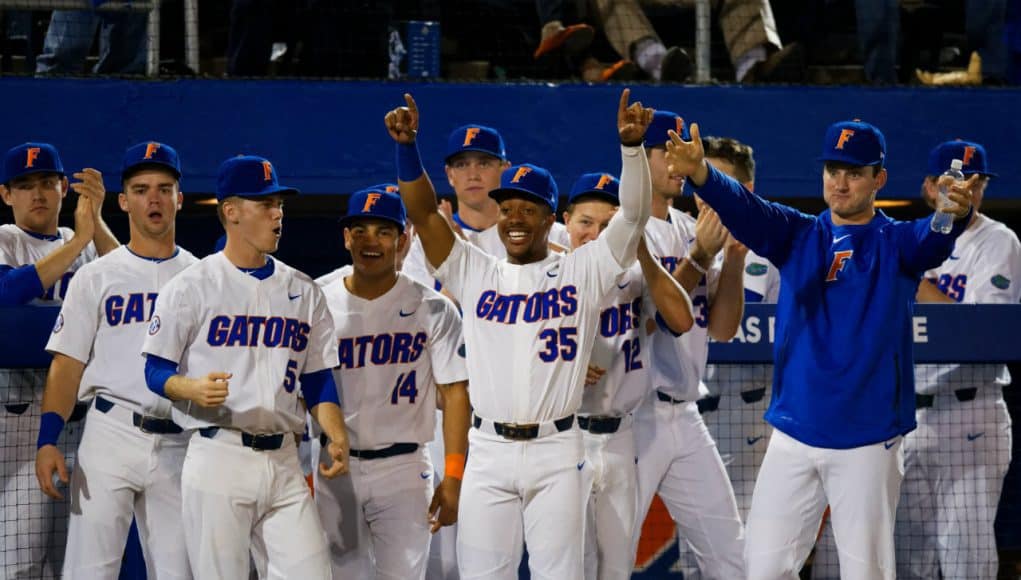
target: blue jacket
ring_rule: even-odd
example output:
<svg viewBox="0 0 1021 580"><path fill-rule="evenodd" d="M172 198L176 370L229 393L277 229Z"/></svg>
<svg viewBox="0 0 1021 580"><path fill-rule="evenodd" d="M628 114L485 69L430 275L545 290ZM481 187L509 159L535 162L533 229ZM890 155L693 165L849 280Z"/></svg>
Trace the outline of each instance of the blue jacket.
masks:
<svg viewBox="0 0 1021 580"><path fill-rule="evenodd" d="M714 209L735 238L778 267L782 281L776 313L772 401L764 418L776 428L808 446L845 449L886 441L915 429L912 315L918 283L924 272L941 264L951 253L956 239L965 229L968 219L957 220L950 235L931 231L929 217L907 222L893 220L880 211L867 225L835 226L828 210L814 217L786 206L764 200L710 166L709 178L698 194Z"/></svg>

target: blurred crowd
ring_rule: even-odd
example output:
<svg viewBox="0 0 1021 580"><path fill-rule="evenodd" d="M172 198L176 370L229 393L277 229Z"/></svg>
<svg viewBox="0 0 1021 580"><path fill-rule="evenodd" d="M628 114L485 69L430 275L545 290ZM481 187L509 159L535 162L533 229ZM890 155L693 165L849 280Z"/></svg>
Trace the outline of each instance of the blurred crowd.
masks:
<svg viewBox="0 0 1021 580"><path fill-rule="evenodd" d="M322 0L233 0L228 3L205 3L198 7L201 74L234 77L289 76L375 78L407 75L453 79L559 79L599 83L608 81L693 82L696 50L696 5L704 0L497 0L353 2ZM784 0L705 0L709 14L711 80L724 83L830 83L1003 85L1021 83L1021 0ZM148 36L147 13L108 11L99 2L96 11L4 11L3 69L5 73L144 75ZM161 73L170 75L195 73L183 65L184 0L168 0L162 4ZM413 50L434 51L435 69L409 71ZM434 23L439 37L423 49L415 31L420 22ZM19 72L11 63L11 53L24 52L26 65Z"/></svg>

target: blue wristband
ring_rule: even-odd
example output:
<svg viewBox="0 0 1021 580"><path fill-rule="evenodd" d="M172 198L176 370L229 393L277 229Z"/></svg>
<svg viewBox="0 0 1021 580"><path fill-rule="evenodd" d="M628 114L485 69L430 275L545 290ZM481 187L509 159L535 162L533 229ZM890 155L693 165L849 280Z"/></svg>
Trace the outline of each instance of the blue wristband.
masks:
<svg viewBox="0 0 1021 580"><path fill-rule="evenodd" d="M165 386L168 380L178 373L178 366L175 362L150 354L146 354L146 360L144 368L146 383L150 391L161 397L168 398L165 392Z"/></svg>
<svg viewBox="0 0 1021 580"><path fill-rule="evenodd" d="M65 424L65 420L56 412L47 412L41 415L37 444L37 449L47 445L56 445L62 430Z"/></svg>
<svg viewBox="0 0 1021 580"><path fill-rule="evenodd" d="M398 181L409 182L414 181L423 175L424 171L417 143L405 144L397 143L396 156L398 175Z"/></svg>

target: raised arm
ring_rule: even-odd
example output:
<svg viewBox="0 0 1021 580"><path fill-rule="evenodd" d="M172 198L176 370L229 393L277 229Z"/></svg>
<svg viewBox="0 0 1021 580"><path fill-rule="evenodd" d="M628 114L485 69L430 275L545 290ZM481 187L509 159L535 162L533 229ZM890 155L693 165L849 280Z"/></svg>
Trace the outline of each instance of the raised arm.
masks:
<svg viewBox="0 0 1021 580"><path fill-rule="evenodd" d="M973 206L972 208L973 190L976 186L980 174L975 174L963 183L953 182L949 183L948 197L955 205L950 211L954 216L954 222L950 233L946 234L934 231L930 228L931 216L915 219L906 230L907 234L902 236L901 264L904 269L915 274L920 274L937 267L950 257L956 240L967 228L972 218ZM939 178L942 180L952 180L947 176Z"/></svg>
<svg viewBox="0 0 1021 580"><path fill-rule="evenodd" d="M436 194L428 175L423 168L416 141L419 124L419 113L416 103L410 94L404 94L406 106L397 108L386 114L384 121L388 132L396 143L396 153L399 191L407 211L407 215L420 237L427 260L434 267L439 267L447 258L455 242L455 235L439 210Z"/></svg>
<svg viewBox="0 0 1021 580"><path fill-rule="evenodd" d="M667 272L660 262L651 255L643 237L639 244L637 257L651 298L656 308L658 317L675 335L679 335L690 330L694 323L692 304L688 294L671 274Z"/></svg>
<svg viewBox="0 0 1021 580"><path fill-rule="evenodd" d="M614 259L620 267L627 268L635 261L638 245L651 212L651 200L652 192L650 172L643 145L644 136L653 116L653 109L645 108L638 102L628 105L630 90L625 88L620 97L617 117L619 137L621 144L622 167L619 191L620 208L604 233Z"/></svg>
<svg viewBox="0 0 1021 580"><path fill-rule="evenodd" d="M785 205L766 201L749 191L740 183L712 167L706 160L697 122L693 123L690 130L692 139L686 142L674 131L669 132L671 141L667 143L667 161L672 171L686 175L701 197L706 202L719 214L723 224L737 240L759 255L779 266L786 260L794 237L801 228L811 225L815 219Z"/></svg>

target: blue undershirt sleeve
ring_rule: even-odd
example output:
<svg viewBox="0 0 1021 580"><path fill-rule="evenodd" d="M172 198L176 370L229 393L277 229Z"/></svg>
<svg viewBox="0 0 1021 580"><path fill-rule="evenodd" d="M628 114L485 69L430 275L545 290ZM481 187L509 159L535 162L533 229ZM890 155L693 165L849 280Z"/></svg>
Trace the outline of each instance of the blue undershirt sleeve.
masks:
<svg viewBox="0 0 1021 580"><path fill-rule="evenodd" d="M301 390L307 406L310 409L323 402L330 402L339 405L339 399L336 386L331 369L325 369L314 372L300 375L301 386Z"/></svg>
<svg viewBox="0 0 1021 580"><path fill-rule="evenodd" d="M153 355L146 354L145 372L146 384L150 391L164 398L168 398L165 392L165 387L167 380L178 373L178 364L170 360Z"/></svg>
<svg viewBox="0 0 1021 580"><path fill-rule="evenodd" d="M0 265L0 306L14 306L27 304L34 298L43 295L44 289L35 266L30 264L16 268L5 265Z"/></svg>

